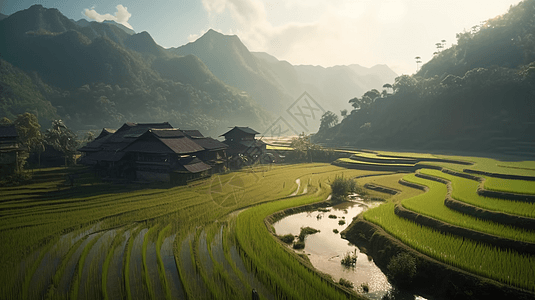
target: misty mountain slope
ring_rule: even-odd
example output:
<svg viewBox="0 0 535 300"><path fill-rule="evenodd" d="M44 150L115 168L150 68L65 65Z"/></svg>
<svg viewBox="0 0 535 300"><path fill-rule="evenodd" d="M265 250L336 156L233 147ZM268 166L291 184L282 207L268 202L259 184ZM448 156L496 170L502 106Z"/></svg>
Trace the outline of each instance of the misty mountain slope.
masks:
<svg viewBox="0 0 535 300"><path fill-rule="evenodd" d="M146 32L130 35L113 25L91 22L82 27L68 19L55 9L46 9L41 6L33 6L0 21L0 40L9 41L0 45L0 53L4 59L14 66L48 84L49 88L43 91L33 82L33 88L41 91L43 97L57 109L57 113L69 126L76 130L106 127L118 127L123 121L154 122L168 121L176 127L201 129L207 135L219 135L222 127L238 125L247 125L262 130L268 126L271 116L243 92L225 84L216 78L199 59L174 57L176 69L168 74L152 67L158 65L158 60L169 60L173 55L162 50ZM3 100L8 93L4 92L13 90L15 95L9 97L17 103L4 107L3 115L15 115L29 97L20 91L12 80L1 80L1 84L6 87L2 92ZM8 70L9 78L15 76L17 72ZM49 114L46 118L56 117ZM32 83L28 83L30 91Z"/></svg>
<svg viewBox="0 0 535 300"><path fill-rule="evenodd" d="M347 107L349 99L360 96L366 91L374 88L380 90L384 84L393 82L397 74L385 65L378 65L371 68L368 68L357 65L328 67L305 65L292 65L285 61L280 61L276 58L266 53L258 52L252 53L257 57L258 61L264 65L265 69L269 70L278 81L295 100L298 97L306 90L326 110L330 110L336 112Z"/></svg>
<svg viewBox="0 0 535 300"><path fill-rule="evenodd" d="M314 139L319 142L352 145L364 148L385 148L397 150L477 151L533 157L535 146L535 100L535 53L533 46L535 42L531 33L535 31L535 24L532 17L535 13L535 0L526 0L511 8L506 14L485 22L481 29L458 34L458 44L444 50L423 66L417 74L411 76L405 75L397 77L393 85L393 94L383 95L373 99L358 98L352 113L338 125L318 132Z"/></svg>
<svg viewBox="0 0 535 300"><path fill-rule="evenodd" d="M153 39L148 32L144 31L143 32L136 34L131 35L127 37L124 41L124 45L130 49L140 53L152 55L156 57L168 57L169 55L164 48L158 45Z"/></svg>
<svg viewBox="0 0 535 300"><path fill-rule="evenodd" d="M237 36L227 36L210 29L208 32L194 42L185 45L177 48L167 50L182 56L190 54L194 55L201 59L215 76L219 78L227 84L236 87L249 93L258 103L271 112L279 112L291 104L292 97L281 88L274 79L270 77Z"/></svg>
<svg viewBox="0 0 535 300"><path fill-rule="evenodd" d="M43 95L37 84L25 73L4 60L0 59L0 116L9 118L13 120L16 116L25 112L31 112L41 117L41 121L54 119L58 117L56 109ZM47 125L46 122L41 122L41 125Z"/></svg>

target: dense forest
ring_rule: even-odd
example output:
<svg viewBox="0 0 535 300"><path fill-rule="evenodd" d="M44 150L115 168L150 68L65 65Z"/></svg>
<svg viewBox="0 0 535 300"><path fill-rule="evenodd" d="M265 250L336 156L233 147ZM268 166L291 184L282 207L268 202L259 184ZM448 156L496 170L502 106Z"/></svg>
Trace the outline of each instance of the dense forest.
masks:
<svg viewBox="0 0 535 300"><path fill-rule="evenodd" d="M510 8L506 14L496 17L457 35L457 44L440 51L415 74L397 77L392 84L385 84L382 92L372 90L359 97L349 100L352 108L340 124L322 127L314 138L315 142L347 144L364 148L446 150L472 151L524 155L533 155L535 124L535 45L535 0L526 0Z"/></svg>

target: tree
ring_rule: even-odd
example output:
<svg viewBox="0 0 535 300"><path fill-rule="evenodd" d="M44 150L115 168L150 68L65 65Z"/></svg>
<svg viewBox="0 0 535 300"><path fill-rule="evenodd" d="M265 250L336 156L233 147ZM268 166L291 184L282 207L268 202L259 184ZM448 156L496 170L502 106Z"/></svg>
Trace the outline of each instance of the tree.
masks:
<svg viewBox="0 0 535 300"><path fill-rule="evenodd" d="M381 93L376 89L371 89L373 90L368 91L365 93L363 95L360 99L357 97L354 98L348 101L353 106L355 110L360 110L364 111L368 109L376 99L381 97Z"/></svg>
<svg viewBox="0 0 535 300"><path fill-rule="evenodd" d="M344 109L340 111L342 118L345 119L348 115L348 110L346 109Z"/></svg>
<svg viewBox="0 0 535 300"><path fill-rule="evenodd" d="M43 139L37 117L33 114L27 112L23 114L18 115L14 122L19 138L21 144L28 153L40 150L43 146Z"/></svg>
<svg viewBox="0 0 535 300"><path fill-rule="evenodd" d="M57 150L63 152L65 159L65 165L67 165L67 159L74 160L74 155L79 145L76 134L75 134L60 120L54 120L50 129L47 130L45 134L45 139L46 143L52 146Z"/></svg>
<svg viewBox="0 0 535 300"><path fill-rule="evenodd" d="M422 63L421 58L420 56L416 56L415 58L417 66L416 72L418 72L419 68L419 64Z"/></svg>
<svg viewBox="0 0 535 300"><path fill-rule="evenodd" d="M418 81L411 76L407 75L403 75L401 76L400 76L395 79L395 83L393 85L394 93L409 93L414 91L417 83L417 82Z"/></svg>
<svg viewBox="0 0 535 300"><path fill-rule="evenodd" d="M0 121L0 125L9 125L13 123L9 118L5 117L3 117Z"/></svg>
<svg viewBox="0 0 535 300"><path fill-rule="evenodd" d="M339 120L337 115L330 111L326 111L322 116L320 120L320 130L323 129L327 129L332 127L338 124Z"/></svg>
<svg viewBox="0 0 535 300"><path fill-rule="evenodd" d="M393 88L391 84L389 83L385 83L383 86L383 88L387 89L391 89L393 93Z"/></svg>

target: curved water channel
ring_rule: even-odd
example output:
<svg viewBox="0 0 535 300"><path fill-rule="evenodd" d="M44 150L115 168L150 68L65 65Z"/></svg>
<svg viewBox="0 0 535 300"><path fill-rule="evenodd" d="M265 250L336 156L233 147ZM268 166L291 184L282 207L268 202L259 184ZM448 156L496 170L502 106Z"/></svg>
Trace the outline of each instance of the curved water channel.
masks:
<svg viewBox="0 0 535 300"><path fill-rule="evenodd" d="M330 211L316 211L299 213L288 216L273 224L277 235L291 234L295 236L299 235L301 227L308 226L320 230L320 232L307 236L305 240L305 249L294 251L306 254L314 267L321 272L329 274L337 281L342 278L353 282L355 290L362 292L361 285L365 284L370 288L366 296L371 299L380 299L393 289L386 277L375 264L372 259L346 240L341 238L340 234L351 222L353 218L365 210L380 205L382 201L366 201L356 197L349 201L325 208ZM357 262L355 267L345 267L340 263L346 252L357 253ZM415 295L413 299L422 300L426 299ZM340 225L342 219L346 224ZM335 228L339 233L332 232Z"/></svg>

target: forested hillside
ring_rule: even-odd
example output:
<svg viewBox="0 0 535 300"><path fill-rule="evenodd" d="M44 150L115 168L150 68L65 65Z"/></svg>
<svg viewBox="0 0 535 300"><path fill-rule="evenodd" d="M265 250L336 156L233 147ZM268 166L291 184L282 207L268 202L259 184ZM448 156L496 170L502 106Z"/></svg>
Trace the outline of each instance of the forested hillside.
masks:
<svg viewBox="0 0 535 300"><path fill-rule="evenodd" d="M11 116L27 111L39 111L40 123L48 125L51 119L62 118L69 127L78 130L98 129L102 127L117 127L124 122L169 122L175 127L200 129L204 134L217 135L221 133L221 128L237 125L247 125L261 130L267 127L272 117L249 96L217 79L199 59L174 55L157 45L148 33L131 34L113 24L90 22L72 22L57 10L35 5L28 9L15 13L0 21L1 88L1 116Z"/></svg>
<svg viewBox="0 0 535 300"><path fill-rule="evenodd" d="M325 127L316 134L315 140L326 143L349 144L364 148L383 148L441 150L480 151L504 154L532 155L535 144L535 42L535 29L535 0L526 0L513 7L505 14L473 27L470 31L459 33L457 44L436 54L434 58L422 66L419 72L411 76L406 75L398 77L392 85L385 85L386 92L370 91L349 101L354 110L339 124L330 128Z"/></svg>

